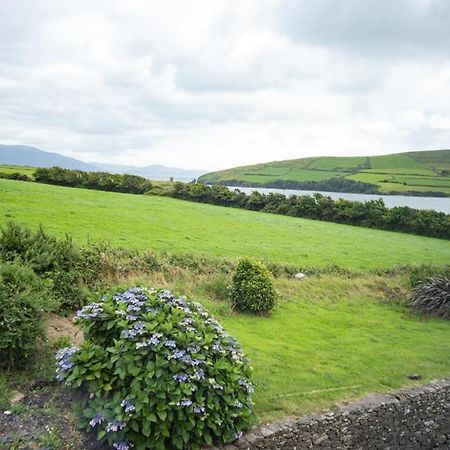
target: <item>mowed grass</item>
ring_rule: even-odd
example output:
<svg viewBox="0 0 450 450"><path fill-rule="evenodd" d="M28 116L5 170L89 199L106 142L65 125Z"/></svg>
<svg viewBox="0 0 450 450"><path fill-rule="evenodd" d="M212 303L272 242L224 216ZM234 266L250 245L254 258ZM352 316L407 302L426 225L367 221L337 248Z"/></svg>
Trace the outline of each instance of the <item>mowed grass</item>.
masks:
<svg viewBox="0 0 450 450"><path fill-rule="evenodd" d="M326 406L338 399L357 397L369 392L390 390L409 383L408 375L419 372L426 380L435 377L447 377L450 373L450 327L448 322L435 320L424 321L416 317L409 317L404 308L380 303L369 294L359 293L345 281L336 278L327 284L321 283L319 288L312 285L318 281L311 280L279 307L269 319L242 317L222 322L240 341L253 361L258 388L255 397L259 410L269 417L296 414ZM330 292L334 293L336 299L330 299Z"/></svg>
<svg viewBox="0 0 450 450"><path fill-rule="evenodd" d="M35 228L42 224L48 232L60 235L68 233L78 242L84 244L88 238L98 241L107 241L116 246L174 252L185 252L223 257L254 256L277 262L289 263L301 266L326 266L332 264L359 270L393 266L399 264L428 263L440 264L450 262L450 241L330 223L200 204L162 197L124 194L61 187L7 180L0 180L0 225L10 220Z"/></svg>
<svg viewBox="0 0 450 450"><path fill-rule="evenodd" d="M417 372L423 377L422 382L438 377L448 377L450 373L450 322L437 319L425 319L412 313L402 303L408 296L406 282L400 277L386 278L370 275L349 279L332 275L306 278L300 282L292 279L277 279L276 286L280 294L280 300L273 313L266 317L238 313L230 310L225 300L207 294L219 283L178 274L173 280L165 281L165 287L199 301L214 315L230 334L237 338L250 358L254 369L256 411L264 422L284 416L294 416L332 406L337 402L360 397L371 392L385 392L413 383L407 376ZM150 285L160 284L161 277L155 282L148 280ZM220 280L222 285L230 280Z"/></svg>

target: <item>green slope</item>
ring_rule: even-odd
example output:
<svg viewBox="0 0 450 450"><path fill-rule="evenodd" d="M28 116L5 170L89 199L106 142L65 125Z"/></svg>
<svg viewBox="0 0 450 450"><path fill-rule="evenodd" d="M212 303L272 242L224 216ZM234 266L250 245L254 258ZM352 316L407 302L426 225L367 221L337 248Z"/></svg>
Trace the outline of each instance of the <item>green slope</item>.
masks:
<svg viewBox="0 0 450 450"><path fill-rule="evenodd" d="M12 220L35 228L41 224L50 232L61 235L68 233L81 243L85 243L88 237L97 240L106 240L117 246L173 252L187 252L222 257L255 256L278 262L320 267L333 264L355 269L391 267L397 264L418 263L447 263L450 259L450 241L310 220L188 202L163 197L134 195L69 188L0 179L0 225Z"/></svg>
<svg viewBox="0 0 450 450"><path fill-rule="evenodd" d="M200 181L222 184L273 186L281 181L287 183L319 181L340 177L350 180L368 183L376 186L381 193L401 192L406 193L413 191L420 192L440 192L450 195L450 150L436 150L367 157L324 157L270 162L256 165L239 167L207 174L200 177Z"/></svg>

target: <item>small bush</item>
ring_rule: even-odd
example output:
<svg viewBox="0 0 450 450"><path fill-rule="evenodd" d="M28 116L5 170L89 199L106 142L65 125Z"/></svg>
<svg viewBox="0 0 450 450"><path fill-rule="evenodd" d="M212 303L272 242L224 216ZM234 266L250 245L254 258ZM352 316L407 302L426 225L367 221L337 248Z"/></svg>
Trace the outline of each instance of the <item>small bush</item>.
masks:
<svg viewBox="0 0 450 450"><path fill-rule="evenodd" d="M427 280L413 290L411 305L424 313L430 314L447 319L450 319L450 281L448 278L440 277L434 277Z"/></svg>
<svg viewBox="0 0 450 450"><path fill-rule="evenodd" d="M136 449L199 449L201 445L231 442L253 422L251 395L253 390L250 380L250 367L239 346L201 306L182 297L176 298L167 291L160 291L134 288L119 293L106 295L99 302L88 305L78 312L76 320L84 329L86 340L80 349L73 347L60 350L57 355L57 378L90 394L85 401L82 426L97 432L99 439L105 439L115 448L125 450L132 446Z"/></svg>
<svg viewBox="0 0 450 450"><path fill-rule="evenodd" d="M232 277L232 283L230 287L230 297L233 307L242 311L249 311L258 313L271 311L274 308L277 296L272 277L263 263L249 258L243 258L238 263Z"/></svg>
<svg viewBox="0 0 450 450"><path fill-rule="evenodd" d="M55 305L49 301L48 287L36 276L32 270L16 263L0 264L0 366L8 368L21 368L32 359L38 339L45 337L45 328L44 313L53 309Z"/></svg>

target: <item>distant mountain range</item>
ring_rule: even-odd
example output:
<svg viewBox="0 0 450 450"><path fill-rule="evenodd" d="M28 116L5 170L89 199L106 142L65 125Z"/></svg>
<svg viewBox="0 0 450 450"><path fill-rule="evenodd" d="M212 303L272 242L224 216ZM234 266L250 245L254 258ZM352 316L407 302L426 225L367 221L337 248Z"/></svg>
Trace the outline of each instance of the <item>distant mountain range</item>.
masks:
<svg viewBox="0 0 450 450"><path fill-rule="evenodd" d="M207 183L243 187L260 187L324 191L419 195L441 195L450 196L450 149L409 152L379 156L341 157L313 157L291 160L276 161L248 166L237 167L202 175L198 180Z"/></svg>
<svg viewBox="0 0 450 450"><path fill-rule="evenodd" d="M49 152L30 146L16 145L0 145L0 164L39 167L47 167L58 166L63 168L87 171L103 171L113 173L125 173L137 175L152 179L168 180L172 176L174 180L189 181L200 176L205 171L197 170L189 170L158 165L150 165L145 167L129 166L91 162L85 162L77 159L64 156L57 153Z"/></svg>

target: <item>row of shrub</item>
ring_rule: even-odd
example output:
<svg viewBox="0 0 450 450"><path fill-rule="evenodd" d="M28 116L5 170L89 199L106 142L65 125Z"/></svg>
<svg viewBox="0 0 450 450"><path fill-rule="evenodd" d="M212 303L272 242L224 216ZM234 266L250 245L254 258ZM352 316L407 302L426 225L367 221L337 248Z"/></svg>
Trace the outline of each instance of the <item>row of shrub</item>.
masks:
<svg viewBox="0 0 450 450"><path fill-rule="evenodd" d="M211 184L220 185L242 187L268 188L285 189L310 190L353 193L374 194L380 194L377 187L375 185L342 177L335 177L326 180L312 181L275 180L264 183L241 181L243 180L227 180L224 182L211 182Z"/></svg>
<svg viewBox="0 0 450 450"><path fill-rule="evenodd" d="M124 174L114 174L103 172L89 172L77 170L64 169L59 167L53 167L51 168L38 168L34 173L34 177L36 182L70 187L74 187L135 194L142 194L148 191L152 188L152 183L146 178L134 175Z"/></svg>
<svg viewBox="0 0 450 450"><path fill-rule="evenodd" d="M317 193L310 196L287 196L277 193L265 194L255 191L248 195L237 189L231 190L223 186L210 186L200 183L188 184L177 182L173 184L173 189L166 194L180 199L223 206L228 206L245 209L332 222L408 233L439 238L450 239L450 215L432 210L420 210L407 207L401 207L387 208L382 199L373 200L365 202L344 200L346 199L333 200L329 197Z"/></svg>

